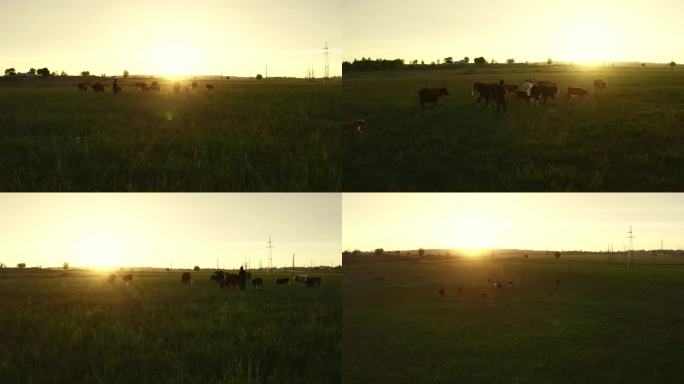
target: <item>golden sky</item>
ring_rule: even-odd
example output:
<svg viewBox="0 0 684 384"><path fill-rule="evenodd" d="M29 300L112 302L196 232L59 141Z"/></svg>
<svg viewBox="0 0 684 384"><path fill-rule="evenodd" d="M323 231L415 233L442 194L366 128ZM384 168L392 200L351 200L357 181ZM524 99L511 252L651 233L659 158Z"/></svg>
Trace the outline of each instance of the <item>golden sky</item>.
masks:
<svg viewBox="0 0 684 384"><path fill-rule="evenodd" d="M234 194L56 194L0 194L0 261L11 267L23 261L30 266L60 266L65 260L75 267L108 267L129 266L172 267L215 267L217 258L221 268L237 268L248 258L253 268L258 267L260 258L265 268L268 260L267 240L270 234L273 242L273 262L275 266L291 266L294 251L297 265L309 266L312 260L317 265L339 265L341 261L341 231L340 194L311 194L246 193Z"/></svg>
<svg viewBox="0 0 684 384"><path fill-rule="evenodd" d="M549 56L556 61L582 62L638 61L657 62L684 61L684 24L681 20L684 13L684 0L493 0L483 1L461 0L441 0L402 2L391 0L344 0L344 60L364 57L435 61L451 55L456 61L466 56L472 58L482 56L502 62L509 58L522 62L546 61Z"/></svg>
<svg viewBox="0 0 684 384"><path fill-rule="evenodd" d="M342 198L343 248L367 250L382 248L386 250L428 248L458 248L462 249L505 248L547 250L606 250L610 243L615 251L622 250L627 243L626 238L630 225L634 228L634 249L659 249L661 238L665 248L684 249L684 194L555 194L551 193L531 194L489 194L485 193L445 194L344 194Z"/></svg>
<svg viewBox="0 0 684 384"><path fill-rule="evenodd" d="M264 72L267 63L270 76L291 76L304 77L309 66L313 66L316 76L323 76L323 47L327 41L330 49L330 75L340 75L342 35L341 24L342 0L264 0L260 1L238 0L61 0L3 0L0 6L0 68L15 67L19 73L46 66L51 70L76 74L88 69L92 74L121 74L125 68L133 74L185 75L216 75L253 76Z"/></svg>

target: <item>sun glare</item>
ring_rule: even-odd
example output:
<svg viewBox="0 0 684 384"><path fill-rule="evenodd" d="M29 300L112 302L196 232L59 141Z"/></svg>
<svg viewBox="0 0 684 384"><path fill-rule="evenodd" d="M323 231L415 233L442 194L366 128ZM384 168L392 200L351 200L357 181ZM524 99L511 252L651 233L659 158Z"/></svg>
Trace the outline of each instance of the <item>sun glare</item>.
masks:
<svg viewBox="0 0 684 384"><path fill-rule="evenodd" d="M147 59L156 69L155 73L169 79L177 80L197 73L202 61L201 52L189 42L177 41L160 43L156 49L151 50Z"/></svg>
<svg viewBox="0 0 684 384"><path fill-rule="evenodd" d="M129 247L126 238L113 231L94 230L85 234L79 243L78 247L81 264L88 267L100 269L107 269L121 266L126 256Z"/></svg>

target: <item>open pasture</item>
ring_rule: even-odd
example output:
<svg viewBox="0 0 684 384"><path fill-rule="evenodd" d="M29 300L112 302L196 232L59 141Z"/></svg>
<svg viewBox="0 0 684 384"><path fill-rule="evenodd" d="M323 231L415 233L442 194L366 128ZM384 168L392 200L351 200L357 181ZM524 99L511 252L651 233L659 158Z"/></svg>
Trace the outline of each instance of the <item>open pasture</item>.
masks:
<svg viewBox="0 0 684 384"><path fill-rule="evenodd" d="M684 358L684 268L680 265L636 265L631 268L618 264L556 260L493 260L473 258L432 261L345 262L343 331L344 383L392 382L402 383L679 383L684 372L681 363ZM501 281L502 288L490 285L488 279ZM444 297L440 297L439 289L444 289Z"/></svg>
<svg viewBox="0 0 684 384"><path fill-rule="evenodd" d="M365 120L364 134L360 136L346 135L343 156L343 190L348 191L678 191L684 188L684 85L684 72L663 67L605 67L510 65L475 67L471 66L454 69L381 71L345 74L343 86L345 121ZM472 92L474 82L521 84L527 78L558 83L559 94L545 105L532 107L526 102L507 95L507 113L496 112L496 103L490 102L490 108L477 107ZM425 87L447 87L449 94L436 106L419 107L418 91ZM587 97L566 99L567 87L579 87L590 91ZM608 87L595 95L592 83L599 78L606 81Z"/></svg>
<svg viewBox="0 0 684 384"><path fill-rule="evenodd" d="M0 189L7 191L333 191L341 189L339 115L340 82L308 82L301 80L275 80L267 82L252 80L198 80L198 89L185 91L193 80L181 80L181 93L172 92L175 80L154 79L162 86L160 92L138 90L134 85L141 80L149 85L154 80L140 78L118 79L122 93L112 94L112 79L74 77L46 79L0 79ZM78 82L103 82L106 92L79 91ZM214 86L213 91L206 89L207 83Z"/></svg>
<svg viewBox="0 0 684 384"><path fill-rule="evenodd" d="M290 277L284 274L253 274L264 279L264 288L257 290L249 284L245 291L218 288L217 284L209 280L210 271L192 272L193 284L182 284L180 272L123 272L116 275L132 273L134 280L127 285L118 276L113 284L106 283L109 273L85 271L23 271L1 270L0 275L0 383L129 383L262 383L289 382L332 383L341 382L341 275L334 273L314 273L324 279L320 288L309 288L302 285L276 285L275 277Z"/></svg>

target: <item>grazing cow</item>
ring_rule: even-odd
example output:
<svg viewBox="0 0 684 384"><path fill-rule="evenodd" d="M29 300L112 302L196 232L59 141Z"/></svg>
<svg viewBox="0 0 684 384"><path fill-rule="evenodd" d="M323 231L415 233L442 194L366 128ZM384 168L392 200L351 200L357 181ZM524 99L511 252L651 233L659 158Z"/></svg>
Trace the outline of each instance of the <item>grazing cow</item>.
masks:
<svg viewBox="0 0 684 384"><path fill-rule="evenodd" d="M497 113L501 108L505 113L507 108L505 97L506 91L503 80L501 80L498 84L494 83L490 84L486 84L478 82L474 83L473 88L473 94L478 96L476 103L479 106L482 98L484 98L487 106L488 106L490 98L497 102Z"/></svg>
<svg viewBox="0 0 684 384"><path fill-rule="evenodd" d="M215 89L214 85L210 84L206 84L206 89L210 91L213 91Z"/></svg>
<svg viewBox="0 0 684 384"><path fill-rule="evenodd" d="M88 87L89 86L85 83L81 82L82 83L78 83L78 89L81 91L87 91Z"/></svg>
<svg viewBox="0 0 684 384"><path fill-rule="evenodd" d="M189 272L185 272L183 273L182 274L182 283L185 284L191 284L192 282L191 278L191 274Z"/></svg>
<svg viewBox="0 0 684 384"><path fill-rule="evenodd" d="M107 281L111 284L115 282L116 278L116 275L114 274L110 274L108 277Z"/></svg>
<svg viewBox="0 0 684 384"><path fill-rule="evenodd" d="M519 90L519 86L517 85L504 85L504 86L508 92L509 93L514 94Z"/></svg>
<svg viewBox="0 0 684 384"><path fill-rule="evenodd" d="M105 89L103 84L99 82L94 83L92 86L93 91L97 93L98 92L105 92Z"/></svg>
<svg viewBox="0 0 684 384"><path fill-rule="evenodd" d="M362 135L364 134L363 129L366 125L367 124L363 119L359 119L353 122L343 123L343 131L347 133L357 137Z"/></svg>
<svg viewBox="0 0 684 384"><path fill-rule="evenodd" d="M262 289L263 287L263 279L261 278L254 278L251 282L255 289Z"/></svg>
<svg viewBox="0 0 684 384"><path fill-rule="evenodd" d="M224 280L225 276L225 272L223 271L214 271L210 277L210 280L217 282L220 282Z"/></svg>
<svg viewBox="0 0 684 384"><path fill-rule="evenodd" d="M438 290L438 295L439 293L440 297L444 297L445 292L444 289L445 288L442 288Z"/></svg>
<svg viewBox="0 0 684 384"><path fill-rule="evenodd" d="M148 90L160 92L160 87L158 83L159 82L153 81L150 86Z"/></svg>
<svg viewBox="0 0 684 384"><path fill-rule="evenodd" d="M424 88L419 90L419 99L421 107L424 107L426 103L434 104L437 105L441 97L450 95L447 88Z"/></svg>
<svg viewBox="0 0 684 384"><path fill-rule="evenodd" d="M580 88L568 87L566 98L568 101L571 97L575 97L582 98L585 96L589 95L589 93L587 90Z"/></svg>
<svg viewBox="0 0 684 384"><path fill-rule="evenodd" d="M513 287L513 282L512 281L508 281L508 285L509 287Z"/></svg>
<svg viewBox="0 0 684 384"><path fill-rule="evenodd" d="M122 90L122 89L118 84L118 79L114 79L113 81L112 88L114 94L120 93Z"/></svg>
<svg viewBox="0 0 684 384"><path fill-rule="evenodd" d="M555 85L550 85L546 82L540 82L531 87L530 93L530 97L532 101L536 101L543 100L544 105L549 98L555 101L555 97L558 92L558 87Z"/></svg>
<svg viewBox="0 0 684 384"><path fill-rule="evenodd" d="M197 88L198 85L196 81L193 81L191 85L191 86L193 90Z"/></svg>
<svg viewBox="0 0 684 384"><path fill-rule="evenodd" d="M293 280L298 283L302 283L305 284L307 280L307 275L302 275L296 274L298 275L294 275Z"/></svg>
<svg viewBox="0 0 684 384"><path fill-rule="evenodd" d="M128 284L128 283L132 282L133 278L132 274L127 274L122 276L122 280Z"/></svg>
<svg viewBox="0 0 684 384"><path fill-rule="evenodd" d="M306 279L306 286L309 287L319 287L321 286L322 278L320 277L310 277Z"/></svg>
<svg viewBox="0 0 684 384"><path fill-rule="evenodd" d="M282 285L286 284L289 285L290 281L290 279L288 278L276 278L276 282L278 285Z"/></svg>
<svg viewBox="0 0 684 384"><path fill-rule="evenodd" d="M531 97L529 93L525 91L521 91L519 90L515 92L515 95L517 99L522 99L528 102L530 102L529 101Z"/></svg>
<svg viewBox="0 0 684 384"><path fill-rule="evenodd" d="M180 93L181 89L181 84L179 82L175 82L173 86L173 92L176 93Z"/></svg>
<svg viewBox="0 0 684 384"><path fill-rule="evenodd" d="M599 92L604 89L606 89L607 83L604 81L600 79L594 81L594 92Z"/></svg>
<svg viewBox="0 0 684 384"><path fill-rule="evenodd" d="M232 288L234 291L239 285L239 276L236 274L225 274L225 276L223 280L219 284L221 289L228 288Z"/></svg>
<svg viewBox="0 0 684 384"><path fill-rule="evenodd" d="M502 289L502 287L501 283L497 280L495 284L496 287L500 289L501 287Z"/></svg>
<svg viewBox="0 0 684 384"><path fill-rule="evenodd" d="M559 285L560 284L560 280L558 279L556 279L556 285Z"/></svg>

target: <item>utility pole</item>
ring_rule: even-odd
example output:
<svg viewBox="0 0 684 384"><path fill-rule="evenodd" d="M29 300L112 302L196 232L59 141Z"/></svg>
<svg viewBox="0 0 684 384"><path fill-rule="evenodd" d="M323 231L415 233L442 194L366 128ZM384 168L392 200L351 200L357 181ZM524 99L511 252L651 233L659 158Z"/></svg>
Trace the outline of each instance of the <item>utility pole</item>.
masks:
<svg viewBox="0 0 684 384"><path fill-rule="evenodd" d="M632 230L632 226L630 226L630 227L627 238L628 239L629 247L628 263L628 267L631 267L633 259L633 240L634 238Z"/></svg>
<svg viewBox="0 0 684 384"><path fill-rule="evenodd" d="M324 48L324 80L329 80L329 55L328 44L326 41Z"/></svg>
<svg viewBox="0 0 684 384"><path fill-rule="evenodd" d="M292 258L292 272L294 272L295 268L295 254L293 251Z"/></svg>
<svg viewBox="0 0 684 384"><path fill-rule="evenodd" d="M270 236L269 237L268 241L268 245L267 247L269 251L269 274L272 270L272 249L274 248L272 244L272 240Z"/></svg>

